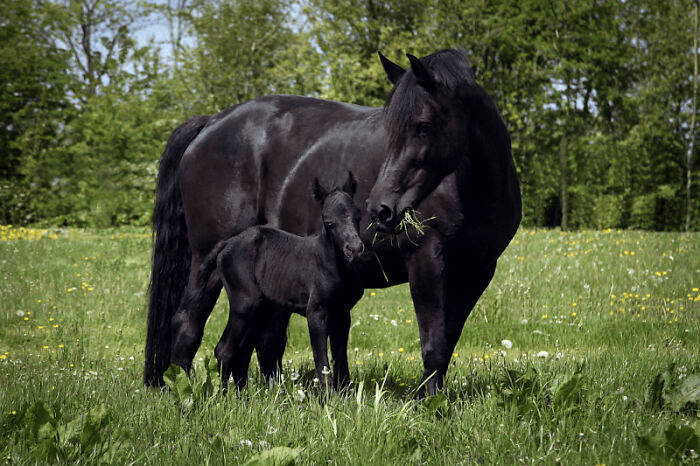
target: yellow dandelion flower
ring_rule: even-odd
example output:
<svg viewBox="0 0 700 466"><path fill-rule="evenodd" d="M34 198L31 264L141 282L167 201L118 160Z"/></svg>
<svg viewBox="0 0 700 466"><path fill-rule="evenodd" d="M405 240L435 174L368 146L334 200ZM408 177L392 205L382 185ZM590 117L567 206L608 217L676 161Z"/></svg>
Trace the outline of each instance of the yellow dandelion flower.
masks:
<svg viewBox="0 0 700 466"><path fill-rule="evenodd" d="M403 347L399 347L398 350L399 353L404 352L404 348Z"/></svg>

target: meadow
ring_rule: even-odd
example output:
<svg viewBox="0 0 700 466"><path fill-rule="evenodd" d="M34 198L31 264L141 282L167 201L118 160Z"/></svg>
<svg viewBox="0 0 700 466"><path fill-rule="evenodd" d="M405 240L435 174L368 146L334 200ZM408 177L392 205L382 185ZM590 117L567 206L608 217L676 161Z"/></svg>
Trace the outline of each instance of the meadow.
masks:
<svg viewBox="0 0 700 466"><path fill-rule="evenodd" d="M368 291L354 309L349 349L353 385L345 392L318 396L314 387L312 358L304 318L292 317L283 378L275 386L264 385L253 360L247 389L222 396L211 356L227 318L226 297L222 297L210 319L192 380L175 370L167 373L171 391L143 389L142 374L151 243L148 229L91 230L38 230L1 226L0 239L0 459L8 464L349 464L465 465L480 464L700 464L700 234L623 231L519 231L500 261L495 278L468 319L453 357L444 392L418 403L413 398L422 369L418 331L407 286Z"/></svg>

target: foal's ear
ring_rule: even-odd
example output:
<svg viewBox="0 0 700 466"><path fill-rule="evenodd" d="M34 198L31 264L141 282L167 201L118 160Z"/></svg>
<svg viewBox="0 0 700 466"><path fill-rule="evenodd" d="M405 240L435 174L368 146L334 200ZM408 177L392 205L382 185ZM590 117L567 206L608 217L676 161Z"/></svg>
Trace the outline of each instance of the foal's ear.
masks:
<svg viewBox="0 0 700 466"><path fill-rule="evenodd" d="M396 84L406 70L400 66L386 58L381 52L378 52L379 57L385 71L387 75L389 80L394 84Z"/></svg>
<svg viewBox="0 0 700 466"><path fill-rule="evenodd" d="M430 70L416 57L410 54L407 54L411 64L411 68L417 80L417 83L429 91L433 91L436 86L435 80Z"/></svg>
<svg viewBox="0 0 700 466"><path fill-rule="evenodd" d="M348 172L348 177L344 184L342 188L342 190L348 194L352 197L355 195L357 186L356 182L353 176L352 172Z"/></svg>
<svg viewBox="0 0 700 466"><path fill-rule="evenodd" d="M328 195L329 191L324 188L319 182L318 178L314 178L312 186L312 191L314 199L319 202L323 201Z"/></svg>

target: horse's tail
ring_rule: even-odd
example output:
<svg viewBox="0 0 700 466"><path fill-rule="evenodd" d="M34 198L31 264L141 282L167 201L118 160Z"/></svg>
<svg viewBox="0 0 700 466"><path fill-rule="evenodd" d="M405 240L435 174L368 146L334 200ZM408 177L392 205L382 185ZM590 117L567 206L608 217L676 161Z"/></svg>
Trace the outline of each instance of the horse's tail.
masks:
<svg viewBox="0 0 700 466"><path fill-rule="evenodd" d="M178 308L187 284L191 259L182 199L180 190L179 165L185 150L202 129L208 120L209 116L197 116L187 121L174 130L168 141L160 162L153 221L154 248L153 252L145 355L144 384L148 386L164 386L163 375L170 362L171 340L171 319Z"/></svg>

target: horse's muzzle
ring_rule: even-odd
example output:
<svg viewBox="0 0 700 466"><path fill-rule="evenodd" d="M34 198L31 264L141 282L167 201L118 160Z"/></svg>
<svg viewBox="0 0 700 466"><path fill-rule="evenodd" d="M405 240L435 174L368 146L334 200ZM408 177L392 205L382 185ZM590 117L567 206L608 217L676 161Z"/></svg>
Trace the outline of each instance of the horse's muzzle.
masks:
<svg viewBox="0 0 700 466"><path fill-rule="evenodd" d="M372 223L372 226L377 230L384 233L393 233L398 223L397 218L398 218L394 209L385 204L381 204L378 208L371 206L368 200L367 207Z"/></svg>

